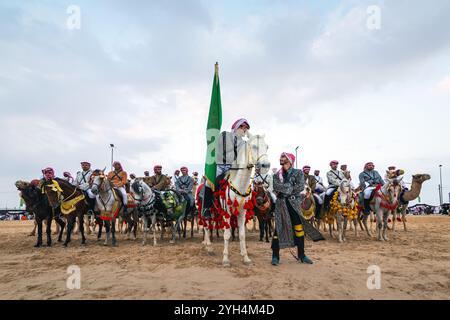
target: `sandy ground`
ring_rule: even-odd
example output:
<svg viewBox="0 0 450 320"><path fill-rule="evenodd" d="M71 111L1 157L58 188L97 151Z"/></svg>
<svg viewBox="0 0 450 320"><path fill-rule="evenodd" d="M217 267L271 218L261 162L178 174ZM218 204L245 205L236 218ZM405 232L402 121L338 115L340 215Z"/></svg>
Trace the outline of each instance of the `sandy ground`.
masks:
<svg viewBox="0 0 450 320"><path fill-rule="evenodd" d="M223 245L221 240L214 239L214 255L208 255L201 245L201 236L196 233L194 238L178 241L176 245L169 245L167 237L155 247L149 245L142 247L140 241L128 241L119 236L119 248L105 247L95 241L95 236L90 234L87 246L81 246L77 235L69 248L64 248L58 242L51 248L33 248L36 238L27 236L32 227L32 222L0 222L0 295L2 299L314 299L450 299L450 216L420 216L408 217L409 229L406 233L401 227L395 233L389 232L390 241L381 243L360 233L356 239L352 233L348 233L348 243L340 244L331 239L317 243L307 242L307 254L315 261L315 265L304 265L296 262L289 251L283 249L280 266L274 268L270 263L271 254L270 244L258 241L258 234L248 232L248 251L254 265L248 267L241 262L237 241L231 244L231 268L223 268L221 262ZM71 265L78 265L81 269L81 289L69 290L66 285L67 269ZM378 265L381 270L381 289L369 290L366 283L369 276L366 269L371 265Z"/></svg>

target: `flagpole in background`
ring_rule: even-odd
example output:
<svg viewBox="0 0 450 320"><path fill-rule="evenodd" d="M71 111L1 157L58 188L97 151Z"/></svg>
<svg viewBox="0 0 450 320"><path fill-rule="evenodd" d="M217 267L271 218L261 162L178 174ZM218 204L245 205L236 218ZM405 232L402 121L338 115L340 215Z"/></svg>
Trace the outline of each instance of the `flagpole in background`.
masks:
<svg viewBox="0 0 450 320"><path fill-rule="evenodd" d="M206 153L205 169L204 176L205 180L204 187L205 192L204 193L202 207L202 211L204 211L205 205L205 201L207 199L208 209L212 203L212 193L215 189L217 168L216 163L216 147L222 124L222 111L220 90L219 71L219 66L217 61L215 65L213 82L210 106L206 131L207 148ZM206 188L209 188L208 193ZM204 198L208 197L208 199Z"/></svg>

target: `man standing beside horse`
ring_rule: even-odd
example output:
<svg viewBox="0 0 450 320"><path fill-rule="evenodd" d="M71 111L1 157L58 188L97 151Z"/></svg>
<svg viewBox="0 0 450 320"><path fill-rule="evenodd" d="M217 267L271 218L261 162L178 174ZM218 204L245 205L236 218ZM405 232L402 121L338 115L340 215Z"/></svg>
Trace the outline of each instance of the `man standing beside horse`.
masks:
<svg viewBox="0 0 450 320"><path fill-rule="evenodd" d="M300 211L301 193L305 186L303 171L292 168L295 161L295 156L289 153L283 152L280 157L280 162L281 168L273 178L274 191L277 197L275 208L275 233L272 242L272 265L278 265L280 261L280 249L296 246L298 251L298 261L303 263L312 264L312 260L305 255L305 246L304 244L305 230L314 241L318 241L324 239L320 232L314 228L301 216Z"/></svg>

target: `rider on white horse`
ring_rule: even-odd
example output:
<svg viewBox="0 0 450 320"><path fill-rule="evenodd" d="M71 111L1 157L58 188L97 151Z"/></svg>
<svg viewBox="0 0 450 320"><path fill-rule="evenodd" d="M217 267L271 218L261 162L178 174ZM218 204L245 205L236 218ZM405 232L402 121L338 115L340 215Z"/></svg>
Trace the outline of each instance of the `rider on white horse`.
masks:
<svg viewBox="0 0 450 320"><path fill-rule="evenodd" d="M242 138L246 137L250 137L251 135L249 131L250 127L249 123L246 119L242 118L234 122L232 126L232 132L222 132L218 138L218 143L216 151L216 161L217 165L215 190L219 189L219 182L225 179L232 166L237 164L237 156L240 152L241 148L246 147L247 141ZM207 218L211 217L210 210L213 204L213 192L210 186L202 189L203 205L203 216Z"/></svg>
<svg viewBox="0 0 450 320"><path fill-rule="evenodd" d="M384 185L384 181L378 172L374 170L375 166L374 166L373 162L367 162L364 167L364 171L359 174L360 187L363 191L364 195L364 213L369 215L370 211L370 199L373 191L377 185Z"/></svg>
<svg viewBox="0 0 450 320"><path fill-rule="evenodd" d="M328 186L325 194L324 205L325 210L329 211L329 207L330 201L332 196L339 186L341 182L345 179L344 173L341 171L337 169L337 167L339 163L337 160L332 160L330 163L331 170L327 172L327 174Z"/></svg>

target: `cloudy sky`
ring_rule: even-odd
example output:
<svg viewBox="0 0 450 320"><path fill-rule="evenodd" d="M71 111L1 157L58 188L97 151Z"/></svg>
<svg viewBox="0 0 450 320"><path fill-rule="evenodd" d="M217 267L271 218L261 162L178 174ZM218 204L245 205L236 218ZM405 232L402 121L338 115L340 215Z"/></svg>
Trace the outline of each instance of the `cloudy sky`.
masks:
<svg viewBox="0 0 450 320"><path fill-rule="evenodd" d="M219 61L223 111L223 129L228 129L236 118L245 117L250 121L252 132L266 135L272 164L276 165L280 151L292 151L299 145L299 165L308 164L325 172L331 159L347 163L355 179L366 161L373 161L380 172L390 165L405 168L408 182L412 173L427 172L433 177L423 187L422 202L438 205L439 164L443 164L444 198L447 202L450 189L450 18L450 1L376 1L278 1L274 0L218 1L201 0L103 1L12 1L0 0L0 149L0 207L17 205L19 201L14 185L15 180L39 178L42 167L53 166L59 176L64 171L77 172L80 161L88 160L101 169L110 163L110 143L116 144L115 159L120 160L129 173L141 174L161 163L168 174L183 165L202 172L206 152L205 131L215 61ZM69 9L72 4L80 10L80 28L72 29L75 15ZM374 5L379 9L379 21L369 7Z"/></svg>

